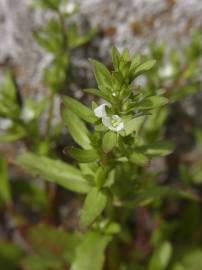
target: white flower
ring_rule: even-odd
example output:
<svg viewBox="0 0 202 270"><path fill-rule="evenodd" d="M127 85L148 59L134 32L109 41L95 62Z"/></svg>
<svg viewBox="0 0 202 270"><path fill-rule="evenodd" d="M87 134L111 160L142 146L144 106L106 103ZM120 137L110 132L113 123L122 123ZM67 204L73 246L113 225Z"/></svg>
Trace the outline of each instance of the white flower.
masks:
<svg viewBox="0 0 202 270"><path fill-rule="evenodd" d="M117 115L113 115L110 117L111 116L106 116L102 118L102 123L111 130L116 132L120 131L124 129L124 124L122 118Z"/></svg>
<svg viewBox="0 0 202 270"><path fill-rule="evenodd" d="M97 117L102 119L102 121L103 125L107 127L109 129L116 132L120 131L124 129L124 125L123 121L121 117L117 115L108 116L105 109L107 106L110 107L110 105L106 103L103 104L97 107L94 111L94 112Z"/></svg>
<svg viewBox="0 0 202 270"><path fill-rule="evenodd" d="M66 4L62 4L60 7L60 11L64 13L70 14L73 13L76 8L76 7L75 3L70 2Z"/></svg>
<svg viewBox="0 0 202 270"><path fill-rule="evenodd" d="M168 78L172 76L174 71L172 65L170 64L165 65L161 70L160 68L159 75L162 79L163 78Z"/></svg>
<svg viewBox="0 0 202 270"><path fill-rule="evenodd" d="M29 121L33 120L33 119L35 115L34 111L32 109L24 107L21 113L21 119L25 121L25 122L29 122Z"/></svg>

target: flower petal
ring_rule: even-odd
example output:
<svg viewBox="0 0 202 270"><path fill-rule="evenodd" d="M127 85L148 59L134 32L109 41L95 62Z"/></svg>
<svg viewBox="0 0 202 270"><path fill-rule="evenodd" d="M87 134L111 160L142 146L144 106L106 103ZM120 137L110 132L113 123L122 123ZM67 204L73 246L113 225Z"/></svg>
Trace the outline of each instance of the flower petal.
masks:
<svg viewBox="0 0 202 270"><path fill-rule="evenodd" d="M118 132L119 131L123 130L124 128L124 124L121 118L117 115L113 115L112 117L106 116L102 118L102 121L103 125L104 125L110 129L110 130Z"/></svg>
<svg viewBox="0 0 202 270"><path fill-rule="evenodd" d="M110 105L106 104L108 103L103 103L105 104L102 104L96 108L95 107L94 112L96 117L101 118L105 116L106 116L106 112L105 107Z"/></svg>

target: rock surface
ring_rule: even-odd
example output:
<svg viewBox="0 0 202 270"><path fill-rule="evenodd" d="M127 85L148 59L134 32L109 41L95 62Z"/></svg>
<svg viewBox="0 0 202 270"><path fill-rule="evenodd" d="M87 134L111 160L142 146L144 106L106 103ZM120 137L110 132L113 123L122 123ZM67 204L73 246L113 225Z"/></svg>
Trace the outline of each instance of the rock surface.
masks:
<svg viewBox="0 0 202 270"><path fill-rule="evenodd" d="M121 48L124 47L129 47L131 51L136 51L146 49L149 41L164 41L170 46L183 46L189 38L192 31L202 25L202 1L198 0L109 0L76 0L80 5L81 11L77 19L83 24L81 18L85 17L90 21L91 25L96 26L101 30L103 34L102 38L97 38L94 42L99 48L99 53L102 58L108 56L112 43ZM47 60L47 56L38 48L33 39L31 32L34 26L39 24L43 21L44 13L38 10L34 12L29 6L32 0L0 0L0 62L4 63L6 59L10 58L20 69L21 78L23 82L37 84L39 80L41 67Z"/></svg>

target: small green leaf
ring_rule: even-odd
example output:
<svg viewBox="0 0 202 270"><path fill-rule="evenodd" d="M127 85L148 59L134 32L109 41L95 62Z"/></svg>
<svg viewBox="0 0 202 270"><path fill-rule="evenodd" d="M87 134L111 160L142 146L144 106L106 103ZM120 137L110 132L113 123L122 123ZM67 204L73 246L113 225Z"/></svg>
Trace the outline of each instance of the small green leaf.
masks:
<svg viewBox="0 0 202 270"><path fill-rule="evenodd" d="M85 200L83 209L81 213L80 223L82 227L86 227L92 224L99 215L101 214L105 207L107 202L107 198L106 194L96 188L92 188L88 194Z"/></svg>
<svg viewBox="0 0 202 270"><path fill-rule="evenodd" d="M120 56L121 56L117 48L115 47L113 47L112 50L112 60L115 72L117 69L118 71L119 66Z"/></svg>
<svg viewBox="0 0 202 270"><path fill-rule="evenodd" d="M133 163L138 165L143 166L147 164L149 160L148 159L145 155L140 152L135 151L137 152L132 153L129 158L129 160Z"/></svg>
<svg viewBox="0 0 202 270"><path fill-rule="evenodd" d="M19 244L15 244L7 241L5 241L2 239L1 238L0 247L0 269L16 270L17 268L17 266L23 257L24 253L23 249L21 248Z"/></svg>
<svg viewBox="0 0 202 270"><path fill-rule="evenodd" d="M124 136L127 136L134 132L138 132L138 131L140 128L145 118L144 116L140 116L142 117L137 117L129 120L125 120L124 123L124 130L126 131L122 132Z"/></svg>
<svg viewBox="0 0 202 270"><path fill-rule="evenodd" d="M135 74L136 76L141 74L149 70L156 64L156 60L149 60L144 63L140 65L136 68Z"/></svg>
<svg viewBox="0 0 202 270"><path fill-rule="evenodd" d="M20 139L26 136L27 134L26 130L21 126L16 124L13 124L10 128L5 131L5 133L1 134L0 135L0 141L1 143L6 142L12 142Z"/></svg>
<svg viewBox="0 0 202 270"><path fill-rule="evenodd" d="M109 132L106 132L103 138L102 143L102 147L104 152L107 153L109 152L116 146L117 142L117 133L111 131L107 131Z"/></svg>
<svg viewBox="0 0 202 270"><path fill-rule="evenodd" d="M76 160L81 163L87 163L97 161L99 158L98 152L94 149L87 149L85 150L72 147L66 149L68 154L69 154Z"/></svg>
<svg viewBox="0 0 202 270"><path fill-rule="evenodd" d="M159 142L155 143L151 144L153 145L149 145L145 152L145 154L152 156L165 156L170 154L171 152L172 154L173 148L173 144L168 142Z"/></svg>
<svg viewBox="0 0 202 270"><path fill-rule="evenodd" d="M78 101L70 97L63 97L63 102L65 107L66 107L74 113L80 118L90 123L94 123L97 119L94 114L89 108Z"/></svg>
<svg viewBox="0 0 202 270"><path fill-rule="evenodd" d="M142 109L156 108L159 107L163 106L168 103L168 99L162 96L153 96L146 98L143 102L142 101L138 107Z"/></svg>
<svg viewBox="0 0 202 270"><path fill-rule="evenodd" d="M78 116L65 106L62 106L62 111L61 109L62 117L63 119L68 129L68 130L75 142L81 146L86 149L91 148L90 145L89 132L84 123L78 117Z"/></svg>
<svg viewBox="0 0 202 270"><path fill-rule="evenodd" d="M87 182L83 177L80 171L76 168L63 162L58 160L54 160L47 157L38 155L31 153L25 153L18 156L16 160L17 165L21 166L25 170L35 175L38 175L48 180L74 192L83 193L87 193L90 188Z"/></svg>
<svg viewBox="0 0 202 270"><path fill-rule="evenodd" d="M101 235L101 234L97 232L92 231L85 234L76 251L76 255L75 260L71 268L71 270L101 270L103 269L104 259L104 252L107 245L111 239L111 236Z"/></svg>
<svg viewBox="0 0 202 270"><path fill-rule="evenodd" d="M150 262L149 266L149 270L163 270L167 269L167 267L169 263L172 253L172 247L170 243L168 242L163 242L154 253Z"/></svg>
<svg viewBox="0 0 202 270"><path fill-rule="evenodd" d="M99 62L95 60L91 60L91 65L92 63L94 73L97 83L99 87L100 88L102 89L104 87L109 86L107 87L111 86L111 75L109 71L104 65Z"/></svg>
<svg viewBox="0 0 202 270"><path fill-rule="evenodd" d="M102 188L106 182L107 180L107 170L100 166L99 166L96 172L95 177L96 186L99 188Z"/></svg>
<svg viewBox="0 0 202 270"><path fill-rule="evenodd" d="M1 185L0 192L0 198L4 203L8 204L11 200L11 194L9 182L7 168L6 163L2 157L0 155L0 187Z"/></svg>
<svg viewBox="0 0 202 270"><path fill-rule="evenodd" d="M84 89L84 92L97 96L109 101L110 101L109 98L109 96L102 92L96 89L91 88L89 89Z"/></svg>

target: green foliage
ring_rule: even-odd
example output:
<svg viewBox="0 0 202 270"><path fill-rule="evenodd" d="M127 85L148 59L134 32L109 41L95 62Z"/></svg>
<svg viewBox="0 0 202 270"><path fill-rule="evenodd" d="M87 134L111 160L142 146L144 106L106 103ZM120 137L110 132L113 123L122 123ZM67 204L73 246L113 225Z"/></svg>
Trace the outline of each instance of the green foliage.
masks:
<svg viewBox="0 0 202 270"><path fill-rule="evenodd" d="M40 156L32 153L24 153L26 154L19 155L16 161L17 164L21 166L26 170L31 173L35 175L39 175L50 181L58 184L72 191L80 193L85 193L89 190L89 186L87 182L83 177L79 170L76 168L70 165L66 164L61 161L57 160L54 160L44 156Z"/></svg>
<svg viewBox="0 0 202 270"><path fill-rule="evenodd" d="M166 242L163 242L155 251L155 252L152 257L149 266L149 270L162 270L167 269L168 264L170 260L172 252L172 247L170 243Z"/></svg>
<svg viewBox="0 0 202 270"><path fill-rule="evenodd" d="M63 106L62 109L62 115L64 122L67 127L69 132L77 144L78 144L84 148L90 148L90 143L89 134L88 130L85 125L76 114L71 111L67 106Z"/></svg>
<svg viewBox="0 0 202 270"><path fill-rule="evenodd" d="M90 190L85 200L83 209L81 213L81 217L80 222L82 227L85 227L91 225L95 220L102 212L105 207L106 207L107 201L107 197L105 193L100 190L96 189L98 188L92 188L94 189Z"/></svg>
<svg viewBox="0 0 202 270"><path fill-rule="evenodd" d="M82 235L47 225L36 226L24 233L32 221L22 215L28 208L41 217L36 218L52 223L64 223L58 217L64 209L56 209L64 200L54 185L37 185L38 181L27 181L27 175L10 182L7 171L7 162L1 157L0 162L0 198L8 212L2 214L2 225L8 219L11 224L15 224L24 243L29 247L24 255L21 249L14 244L3 241L0 245L0 269L16 269L20 265L23 269L38 270L52 269L91 270L111 269L124 270L200 270L202 266L201 257L200 203L200 187L202 179L201 160L187 162L186 158L177 153L175 145L168 140L167 128L172 109L172 104L193 93L201 86L199 65L202 50L200 33L195 34L190 46L183 53L183 59L174 49L167 53L163 44L158 46L151 44L149 53L143 56L135 55L131 56L126 48L121 52L116 48L112 48L112 69L95 60L90 60L98 88L85 89L85 92L102 99L102 104L98 105L93 101L92 108L71 97L62 96L61 117L55 125L54 118L54 102L59 93L70 86L68 78L72 55L77 48L89 42L95 33L93 28L81 35L78 26L68 19L78 11L78 6L64 0L35 0L34 5L51 11L52 16L47 23L33 33L38 44L53 57L50 63L43 71L43 81L50 91L48 96L37 102L21 96L15 77L11 72L6 71L4 81L0 89L0 117L4 120L9 121L9 125L0 136L0 142L13 142L20 139L26 152L17 156L15 163L36 178L40 177L73 192L86 195L77 222L73 229L78 225L78 230L82 230ZM68 139L64 151L66 157L62 156L67 162L58 159L58 151L64 124L77 146L72 146ZM47 111L46 125L41 129L42 114ZM146 81L142 86L138 85L139 75ZM197 143L201 142L201 131L197 130ZM68 213L71 212L71 204L67 201ZM159 161L164 163L168 167L159 166ZM17 202L16 207L11 205L11 200ZM170 163L176 170L170 172ZM163 157L175 153L167 159ZM13 192L11 197L10 184ZM12 165L14 157L12 153Z"/></svg>
<svg viewBox="0 0 202 270"><path fill-rule="evenodd" d="M17 270L19 265L19 260L22 258L23 252L19 246L15 244L8 242L1 242L0 245L0 268L2 269Z"/></svg>
<svg viewBox="0 0 202 270"><path fill-rule="evenodd" d="M8 177L7 165L4 159L0 156L0 187L1 185L0 192L0 200L4 202L2 203L9 204L11 201L11 195L10 186L9 182Z"/></svg>
<svg viewBox="0 0 202 270"><path fill-rule="evenodd" d="M81 242L76 251L76 255L75 260L72 265L71 270L81 270L79 269L87 270L92 269L96 270L100 270L103 269L104 257L104 251L107 245L111 239L110 236L106 236L101 234L94 231L90 232L88 232L83 238Z"/></svg>

